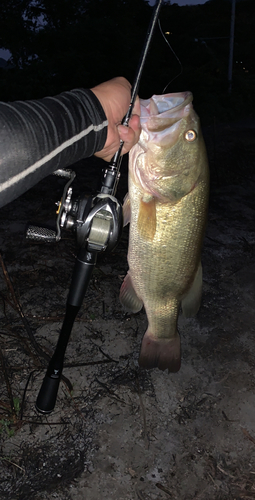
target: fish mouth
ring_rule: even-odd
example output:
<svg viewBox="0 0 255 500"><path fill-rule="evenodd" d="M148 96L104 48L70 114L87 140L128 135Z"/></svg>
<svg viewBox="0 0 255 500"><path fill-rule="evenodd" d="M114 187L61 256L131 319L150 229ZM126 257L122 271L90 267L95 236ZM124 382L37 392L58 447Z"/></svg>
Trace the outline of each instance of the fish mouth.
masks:
<svg viewBox="0 0 255 500"><path fill-rule="evenodd" d="M172 93L161 95L153 95L149 100L140 100L141 106L141 124L142 130L146 133L144 138L146 142L153 139L153 143L161 142L164 137L164 131L169 137L169 134L173 134L177 127L175 125L183 119L188 116L193 108L192 103L193 97L192 93L187 91L188 92ZM142 139L141 145L142 147L143 140Z"/></svg>
<svg viewBox="0 0 255 500"><path fill-rule="evenodd" d="M189 104L193 100L193 96L191 92L187 91L185 92L164 94L162 95L154 95L149 99L146 100L140 99L140 101L142 108L142 112L141 116L154 116L163 113L167 111L173 111L177 112L184 107Z"/></svg>
<svg viewBox="0 0 255 500"><path fill-rule="evenodd" d="M138 143L130 154L131 162L134 154L135 160L132 175L135 182L142 187L143 190L164 201L162 194L159 194L158 189L155 184L164 177L166 178L166 173L162 164L158 164L157 155L161 156L165 146L168 150L177 144L184 131L187 127L188 122L194 124L195 114L192 103L193 97L192 92L171 93L162 95L154 95L148 100L140 100L141 108L141 127L142 129ZM170 178L179 176L179 171L171 170ZM139 162L136 160L140 157Z"/></svg>

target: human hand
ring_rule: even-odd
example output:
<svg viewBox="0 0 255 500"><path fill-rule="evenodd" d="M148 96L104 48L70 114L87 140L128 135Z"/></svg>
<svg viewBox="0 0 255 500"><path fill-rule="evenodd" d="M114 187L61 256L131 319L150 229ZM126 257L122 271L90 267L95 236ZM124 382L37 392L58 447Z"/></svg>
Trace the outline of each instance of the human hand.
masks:
<svg viewBox="0 0 255 500"><path fill-rule="evenodd" d="M120 145L120 140L124 141L122 152L123 155L128 152L138 141L141 129L140 124L140 107L139 100L137 97L133 110L132 115L129 121L128 127L121 125L121 121L126 114L128 110L131 98L131 85L124 77L118 77L101 84L91 89L91 90L99 100L105 112L108 122L108 129L106 142L103 149L94 155L97 156L109 162L111 159L118 150Z"/></svg>

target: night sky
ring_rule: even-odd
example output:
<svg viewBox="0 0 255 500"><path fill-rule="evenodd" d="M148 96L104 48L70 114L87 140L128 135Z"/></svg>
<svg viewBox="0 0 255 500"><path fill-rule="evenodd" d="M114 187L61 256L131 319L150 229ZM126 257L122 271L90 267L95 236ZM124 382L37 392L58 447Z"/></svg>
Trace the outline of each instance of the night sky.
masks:
<svg viewBox="0 0 255 500"><path fill-rule="evenodd" d="M181 6L186 5L192 5L203 4L207 1L209 0L175 0L177 1L173 1L172 3L176 3Z"/></svg>
<svg viewBox="0 0 255 500"><path fill-rule="evenodd" d="M194 5L207 3L205 2L209 0L172 0L171 2L172 4L176 3L180 6L187 5ZM155 0L150 0L150 4L153 5L155 4Z"/></svg>
<svg viewBox="0 0 255 500"><path fill-rule="evenodd" d="M193 5L202 4L209 0L172 0L172 4L175 3L176 3L181 6L186 5ZM5 58L3 59L8 59L9 55L10 55L8 51L3 51L5 50L0 49L0 57ZM153 5L155 4L155 0L150 0L150 4Z"/></svg>

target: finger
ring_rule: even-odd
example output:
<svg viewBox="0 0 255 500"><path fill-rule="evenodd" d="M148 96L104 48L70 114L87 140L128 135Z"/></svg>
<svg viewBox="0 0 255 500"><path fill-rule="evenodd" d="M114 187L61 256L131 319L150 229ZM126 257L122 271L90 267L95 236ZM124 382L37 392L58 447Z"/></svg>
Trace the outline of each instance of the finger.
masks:
<svg viewBox="0 0 255 500"><path fill-rule="evenodd" d="M132 129L131 126L127 127L120 125L118 126L118 130L120 138L124 141L123 151L123 155L124 154L130 150L138 141L140 133L140 121L138 116L134 115L130 121L130 125L132 125Z"/></svg>
<svg viewBox="0 0 255 500"><path fill-rule="evenodd" d="M129 123L129 128L132 128L134 130L135 134L139 137L141 130L140 116L136 114L135 114L131 116Z"/></svg>
<svg viewBox="0 0 255 500"><path fill-rule="evenodd" d="M141 114L140 100L138 96L137 95L134 106L132 113L132 114L140 116Z"/></svg>
<svg viewBox="0 0 255 500"><path fill-rule="evenodd" d="M137 115L132 115L132 117L130 118L128 126L120 124L117 126L119 133L127 134L127 133L130 128L134 130L135 132L140 130L140 117Z"/></svg>

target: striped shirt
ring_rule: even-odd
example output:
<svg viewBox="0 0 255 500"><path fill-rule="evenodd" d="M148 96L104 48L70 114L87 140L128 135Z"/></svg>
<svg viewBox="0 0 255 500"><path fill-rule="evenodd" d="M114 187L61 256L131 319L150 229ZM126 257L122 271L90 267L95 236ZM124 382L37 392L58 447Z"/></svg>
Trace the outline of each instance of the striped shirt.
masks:
<svg viewBox="0 0 255 500"><path fill-rule="evenodd" d="M65 92L55 97L47 97L39 100L29 101L18 101L11 103L0 102L0 207L12 201L33 186L42 179L59 168L64 168L103 149L106 140L108 123L103 109L99 101L92 91L84 89L77 89L69 92Z"/></svg>

